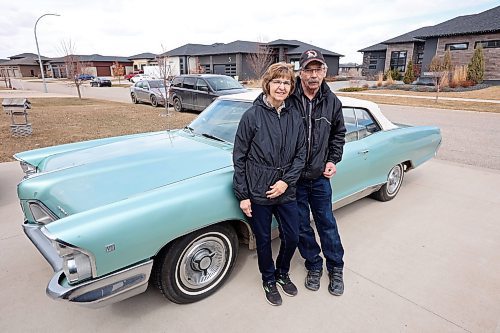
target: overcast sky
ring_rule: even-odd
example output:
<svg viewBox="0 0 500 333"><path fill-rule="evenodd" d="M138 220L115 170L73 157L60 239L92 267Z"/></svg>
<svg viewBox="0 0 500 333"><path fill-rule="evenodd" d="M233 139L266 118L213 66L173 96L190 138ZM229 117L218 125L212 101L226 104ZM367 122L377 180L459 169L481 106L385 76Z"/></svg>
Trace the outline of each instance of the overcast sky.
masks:
<svg viewBox="0 0 500 333"><path fill-rule="evenodd" d="M228 43L236 40L269 42L278 39L296 39L344 55L340 63L353 62L361 63L362 57L358 50L424 26L437 24L458 16L479 13L499 5L499 0L443 0L421 1L393 0L354 0L330 1L308 0L304 1L222 0L187 0L183 1L149 0L143 1L106 0L0 0L0 59L26 52L36 53L34 28L37 18L46 13L58 13L61 17L47 16L42 18L37 25L37 34L41 54L48 57L64 56L61 43L71 40L78 54L98 54L112 56L130 56L144 52L161 53L189 43L210 44L217 42Z"/></svg>

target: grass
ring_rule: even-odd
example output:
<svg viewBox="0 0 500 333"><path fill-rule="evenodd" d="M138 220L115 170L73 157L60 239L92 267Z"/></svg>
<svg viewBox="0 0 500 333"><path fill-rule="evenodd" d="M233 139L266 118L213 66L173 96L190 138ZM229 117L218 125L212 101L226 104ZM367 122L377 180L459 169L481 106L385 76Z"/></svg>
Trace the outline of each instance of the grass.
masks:
<svg viewBox="0 0 500 333"><path fill-rule="evenodd" d="M182 112L178 113L170 109L170 116L166 117L165 108L154 108L149 105L138 105L90 99L66 98L31 98L32 109L28 110L28 119L32 126L33 132L32 136L17 138L13 137L10 130L11 120L10 116L4 113L0 114L0 162L13 161L12 155L18 152L60 144L121 135L162 130L168 128L181 128L189 123L196 117L197 113Z"/></svg>

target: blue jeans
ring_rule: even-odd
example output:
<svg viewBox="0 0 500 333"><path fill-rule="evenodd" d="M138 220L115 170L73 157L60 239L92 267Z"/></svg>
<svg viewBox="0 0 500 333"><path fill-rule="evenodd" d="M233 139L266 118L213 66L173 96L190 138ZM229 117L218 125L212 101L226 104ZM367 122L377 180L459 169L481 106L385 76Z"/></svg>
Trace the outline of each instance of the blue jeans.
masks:
<svg viewBox="0 0 500 333"><path fill-rule="evenodd" d="M297 204L294 200L293 202L276 205L260 205L252 202L252 216L250 223L256 239L258 263L263 282L275 281L276 274L288 273L290 268L290 263L296 249L299 238L298 213ZM281 242L279 251L276 262L276 268L273 260L271 242L271 233L272 215L274 215L278 223L279 235Z"/></svg>
<svg viewBox="0 0 500 333"><path fill-rule="evenodd" d="M307 270L323 270L323 260L320 254L321 250L326 260L326 267L329 272L333 271L333 267L343 268L344 264L343 259L344 252L338 230L336 220L333 214L332 207L332 189L329 179L322 176L316 179L310 180L300 179L297 184L297 201L299 212L299 226L300 232L298 248L301 255L305 260L305 266ZM316 240L315 234L310 222L310 208L311 210L321 244L321 249Z"/></svg>

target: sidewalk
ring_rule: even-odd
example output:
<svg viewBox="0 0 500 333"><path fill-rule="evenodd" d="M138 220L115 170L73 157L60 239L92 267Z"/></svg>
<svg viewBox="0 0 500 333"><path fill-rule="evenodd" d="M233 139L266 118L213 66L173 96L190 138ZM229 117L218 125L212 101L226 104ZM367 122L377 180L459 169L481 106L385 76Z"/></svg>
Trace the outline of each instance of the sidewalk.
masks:
<svg viewBox="0 0 500 333"><path fill-rule="evenodd" d="M419 99L426 99L433 100L437 98L434 96L420 96L400 94L373 93L361 92L345 92L346 94L361 95L377 96L396 97L412 98ZM500 100L480 99L465 98L449 97L444 97L440 95L439 100L459 101L466 102L492 103L500 104ZM338 91L334 93L342 94L344 92Z"/></svg>
<svg viewBox="0 0 500 333"><path fill-rule="evenodd" d="M0 90L0 98L41 98L64 97L76 97L74 96L65 94L57 93L45 93L37 91L27 90Z"/></svg>

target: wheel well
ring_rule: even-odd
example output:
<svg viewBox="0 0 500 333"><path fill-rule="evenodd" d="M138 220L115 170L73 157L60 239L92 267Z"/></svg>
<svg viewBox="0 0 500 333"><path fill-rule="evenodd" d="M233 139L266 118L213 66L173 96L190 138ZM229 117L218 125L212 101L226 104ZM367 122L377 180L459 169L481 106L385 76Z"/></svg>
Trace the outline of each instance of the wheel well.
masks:
<svg viewBox="0 0 500 333"><path fill-rule="evenodd" d="M414 169L413 163L409 160L402 162L404 169L405 172L409 171L413 169Z"/></svg>

